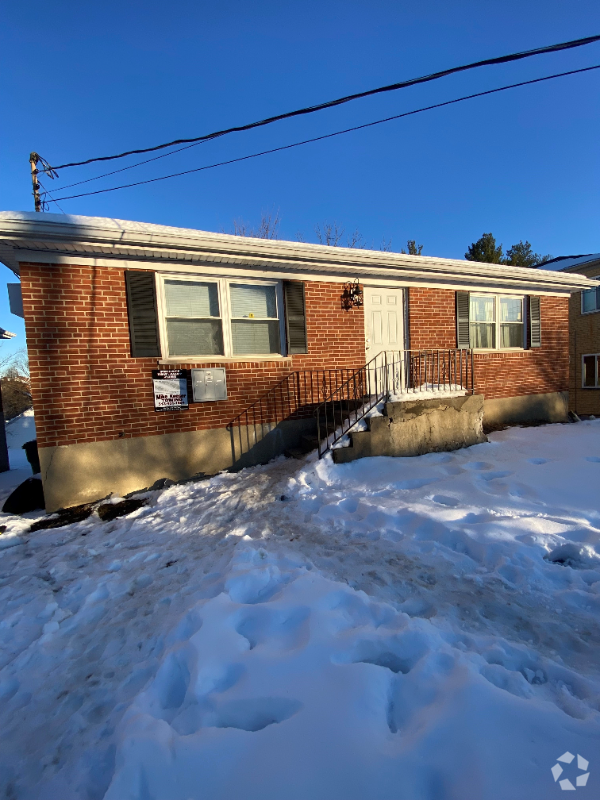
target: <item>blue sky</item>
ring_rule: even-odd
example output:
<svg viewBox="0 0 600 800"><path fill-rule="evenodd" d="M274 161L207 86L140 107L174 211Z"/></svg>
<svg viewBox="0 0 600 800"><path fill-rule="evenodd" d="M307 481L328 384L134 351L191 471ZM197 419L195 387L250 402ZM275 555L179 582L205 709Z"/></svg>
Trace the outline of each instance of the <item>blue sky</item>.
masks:
<svg viewBox="0 0 600 800"><path fill-rule="evenodd" d="M309 0L290 2L223 0L219 3L104 0L100 3L30 1L5 4L0 38L3 81L0 162L1 209L33 210L27 158L32 149L56 164L197 135L474 60L600 33L600 3L594 0L567 3L562 0L423 0L419 2ZM598 251L600 70L461 104L282 153L143 187L60 203L66 213L114 217L215 231L232 229L234 218L255 226L263 212L280 212L280 238L315 240L314 225L331 220L360 233L376 249L384 238L398 251L411 237L424 245L424 254L462 258L469 243L490 230L505 247L528 238L536 251L556 255ZM477 91L600 62L600 43L579 50L476 71L241 134L235 134L87 186L98 188L169 173L251 153ZM2 352L24 345L23 322L9 314L5 289L0 289L0 325L19 334ZM50 189L109 171L99 165L63 171ZM0 280L12 279L3 267Z"/></svg>

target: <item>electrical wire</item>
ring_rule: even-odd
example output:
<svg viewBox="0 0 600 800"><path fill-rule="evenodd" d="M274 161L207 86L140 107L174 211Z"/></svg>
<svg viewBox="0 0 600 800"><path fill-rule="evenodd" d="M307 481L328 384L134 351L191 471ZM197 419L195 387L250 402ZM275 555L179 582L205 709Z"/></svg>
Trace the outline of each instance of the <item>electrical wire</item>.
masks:
<svg viewBox="0 0 600 800"><path fill-rule="evenodd" d="M116 155L91 158L84 161L67 163L53 168L57 170L86 165L92 163L117 159L132 155L150 152L182 144L188 144L217 138L230 133L246 131L286 119L309 114L366 97L397 90L424 83L475 68L507 63L539 55L554 53L583 46L600 41L600 35L593 36L479 61L451 68L428 75L346 96L338 99L274 116L255 122L226 129L190 139L179 139L152 147L127 151Z"/></svg>
<svg viewBox="0 0 600 800"><path fill-rule="evenodd" d="M47 195L51 200L42 200L42 206L50 202L54 202L62 213L66 215L66 213L59 204L58 201L53 198L51 193L47 190L38 178L38 184L45 190L39 195ZM43 207L42 210L46 210Z"/></svg>
<svg viewBox="0 0 600 800"><path fill-rule="evenodd" d="M600 64L578 69L508 85L494 89L476 93L392 116L327 134L252 154L163 176L114 187L57 198L61 201L99 194L152 183L244 161L266 155L287 150L307 144L324 140L391 121L476 98L494 94L511 89L543 82L561 77L588 72L600 69Z"/></svg>
<svg viewBox="0 0 600 800"><path fill-rule="evenodd" d="M184 147L178 148L167 153L135 163L119 169L70 184L60 187L59 191L71 188L120 173L167 157L174 154L190 149L204 143L203 141L197 141Z"/></svg>

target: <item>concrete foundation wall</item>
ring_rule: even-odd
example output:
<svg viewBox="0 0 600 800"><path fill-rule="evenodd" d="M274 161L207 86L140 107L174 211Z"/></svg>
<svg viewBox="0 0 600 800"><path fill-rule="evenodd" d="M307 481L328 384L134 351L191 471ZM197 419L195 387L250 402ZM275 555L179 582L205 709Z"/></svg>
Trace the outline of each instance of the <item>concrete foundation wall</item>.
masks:
<svg viewBox="0 0 600 800"><path fill-rule="evenodd" d="M486 441L482 426L484 398L480 395L471 395L461 397L386 403L383 416L369 418L369 431L350 433L351 447L333 450L333 458L336 463L343 463L370 456L415 456L430 452L453 450Z"/></svg>
<svg viewBox="0 0 600 800"><path fill-rule="evenodd" d="M569 393L565 391L542 394L533 394L514 397L486 399L484 403L484 425L495 425L534 421L557 422L563 422L568 420L569 401Z"/></svg>
<svg viewBox="0 0 600 800"><path fill-rule="evenodd" d="M42 447L39 451L46 506L48 512L100 499L111 493L122 495L150 486L161 477L177 481L188 478L199 473L213 474L228 468L238 469L266 462L290 448L297 447L302 435L315 433L315 419L286 420L276 426L243 427L231 430L223 428L51 447Z"/></svg>

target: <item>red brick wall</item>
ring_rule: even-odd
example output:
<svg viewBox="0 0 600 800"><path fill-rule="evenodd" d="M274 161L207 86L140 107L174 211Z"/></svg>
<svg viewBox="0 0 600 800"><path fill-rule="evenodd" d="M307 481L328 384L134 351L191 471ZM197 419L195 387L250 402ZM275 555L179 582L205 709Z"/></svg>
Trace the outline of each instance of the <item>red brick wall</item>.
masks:
<svg viewBox="0 0 600 800"><path fill-rule="evenodd" d="M131 359L123 269L65 265L21 264L21 277L38 441L41 447L223 427L286 375L295 370L343 367L354 369L365 363L363 309L342 310L340 297L343 289L341 284L311 282L306 284L306 307L309 354L271 361L213 363L227 368L228 401L192 404L187 412L154 412L151 371L157 367L156 359ZM208 361L172 365L178 367L209 366Z"/></svg>
<svg viewBox="0 0 600 800"><path fill-rule="evenodd" d="M568 309L569 299L543 296L541 302L542 347L523 351L484 353L475 353L474 362L476 391L488 398L494 398L568 390L569 348L569 322ZM424 288L409 288L409 311L410 345L411 349L442 348L456 348L455 292L451 290Z"/></svg>
<svg viewBox="0 0 600 800"><path fill-rule="evenodd" d="M355 369L365 363L363 309L341 310L342 284L312 282L306 283L306 306L309 353L274 361L226 362L229 400L216 403L192 404L187 412L154 412L151 373L157 365L155 359L131 359L123 269L65 265L21 264L21 278L38 440L41 447L223 427L291 371L331 368ZM568 299L541 297L543 347L535 350L507 353L479 354L475 356L476 389L488 398L566 390L568 386ZM409 294L410 338L412 348L456 348L454 290L411 288ZM209 361L173 364L177 367L209 366Z"/></svg>

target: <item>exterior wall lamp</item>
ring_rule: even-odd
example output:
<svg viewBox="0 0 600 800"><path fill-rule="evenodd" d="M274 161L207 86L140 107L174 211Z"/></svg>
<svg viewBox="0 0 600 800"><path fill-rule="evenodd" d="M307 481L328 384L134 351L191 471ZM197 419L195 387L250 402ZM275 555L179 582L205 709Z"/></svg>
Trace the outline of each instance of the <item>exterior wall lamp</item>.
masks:
<svg viewBox="0 0 600 800"><path fill-rule="evenodd" d="M344 290L341 296L342 306L343 310L349 310L354 307L362 307L364 302L363 290L358 278L353 282L346 282L344 285Z"/></svg>

